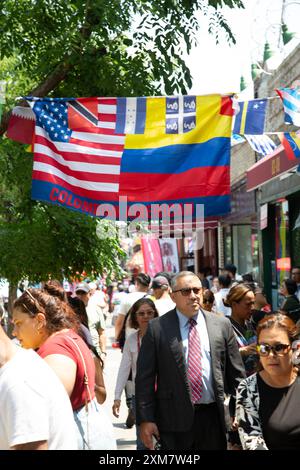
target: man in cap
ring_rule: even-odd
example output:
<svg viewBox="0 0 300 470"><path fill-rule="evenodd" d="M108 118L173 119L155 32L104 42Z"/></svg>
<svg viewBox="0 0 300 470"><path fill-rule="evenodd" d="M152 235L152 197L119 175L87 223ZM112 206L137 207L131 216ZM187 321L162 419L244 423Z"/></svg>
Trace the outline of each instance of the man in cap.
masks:
<svg viewBox="0 0 300 470"><path fill-rule="evenodd" d="M169 282L166 277L159 275L154 278L152 282L152 289L155 300L154 302L160 316L171 310L175 308L175 304L172 300L169 294L170 288Z"/></svg>

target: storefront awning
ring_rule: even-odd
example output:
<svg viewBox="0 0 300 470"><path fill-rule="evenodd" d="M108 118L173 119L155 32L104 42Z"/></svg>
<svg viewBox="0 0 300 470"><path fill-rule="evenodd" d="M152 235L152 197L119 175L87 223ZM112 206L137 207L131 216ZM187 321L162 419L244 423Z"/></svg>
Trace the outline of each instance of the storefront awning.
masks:
<svg viewBox="0 0 300 470"><path fill-rule="evenodd" d="M196 221L191 222L187 222L183 220L183 221L178 224L171 223L170 226L173 229L184 229L182 230L189 229L195 229L196 227L200 228L204 228L204 230L210 230L217 229L218 227L219 217L213 217L215 218L208 217L204 219L204 221L203 226L199 219L196 225Z"/></svg>
<svg viewBox="0 0 300 470"><path fill-rule="evenodd" d="M255 189L285 173L296 168L297 166L297 161L293 160L289 160L284 150L282 144L271 154L267 157L263 158L247 170L247 192Z"/></svg>

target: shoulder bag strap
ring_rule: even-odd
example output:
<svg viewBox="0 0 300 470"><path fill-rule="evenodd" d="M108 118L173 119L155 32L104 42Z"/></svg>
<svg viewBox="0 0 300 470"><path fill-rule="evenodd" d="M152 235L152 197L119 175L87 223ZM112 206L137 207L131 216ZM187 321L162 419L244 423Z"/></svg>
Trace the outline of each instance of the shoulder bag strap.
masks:
<svg viewBox="0 0 300 470"><path fill-rule="evenodd" d="M66 335L66 339L67 337L76 347L80 355L82 362L84 370L84 384L86 387L88 396L88 400L87 401L87 397L85 400L86 410L88 406L88 401L92 401L91 394L89 386L88 376L87 371L86 364L82 353L77 343L71 337Z"/></svg>

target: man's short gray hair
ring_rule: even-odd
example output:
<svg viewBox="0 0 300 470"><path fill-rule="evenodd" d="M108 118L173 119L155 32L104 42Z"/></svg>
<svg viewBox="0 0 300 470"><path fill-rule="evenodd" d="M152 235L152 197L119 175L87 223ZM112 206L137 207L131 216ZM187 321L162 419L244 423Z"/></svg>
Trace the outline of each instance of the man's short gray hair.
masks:
<svg viewBox="0 0 300 470"><path fill-rule="evenodd" d="M182 271L173 276L173 277L171 281L171 288L173 291L175 287L176 287L178 279L182 278L183 277L193 277L197 278L201 285L201 282L198 276L194 273L190 271Z"/></svg>

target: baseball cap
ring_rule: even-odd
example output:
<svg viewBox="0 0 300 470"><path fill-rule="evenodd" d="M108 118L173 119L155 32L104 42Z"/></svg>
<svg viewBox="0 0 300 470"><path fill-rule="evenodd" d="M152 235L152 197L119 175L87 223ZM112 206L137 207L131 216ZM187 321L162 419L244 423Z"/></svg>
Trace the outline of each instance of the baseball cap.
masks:
<svg viewBox="0 0 300 470"><path fill-rule="evenodd" d="M87 293L89 293L90 289L89 285L85 282L83 282L79 283L76 287L75 292L77 292L81 291Z"/></svg>
<svg viewBox="0 0 300 470"><path fill-rule="evenodd" d="M163 286L168 286L169 288L169 283L167 279L165 277L161 276L158 276L154 278L152 282L152 288L157 289L162 287Z"/></svg>

